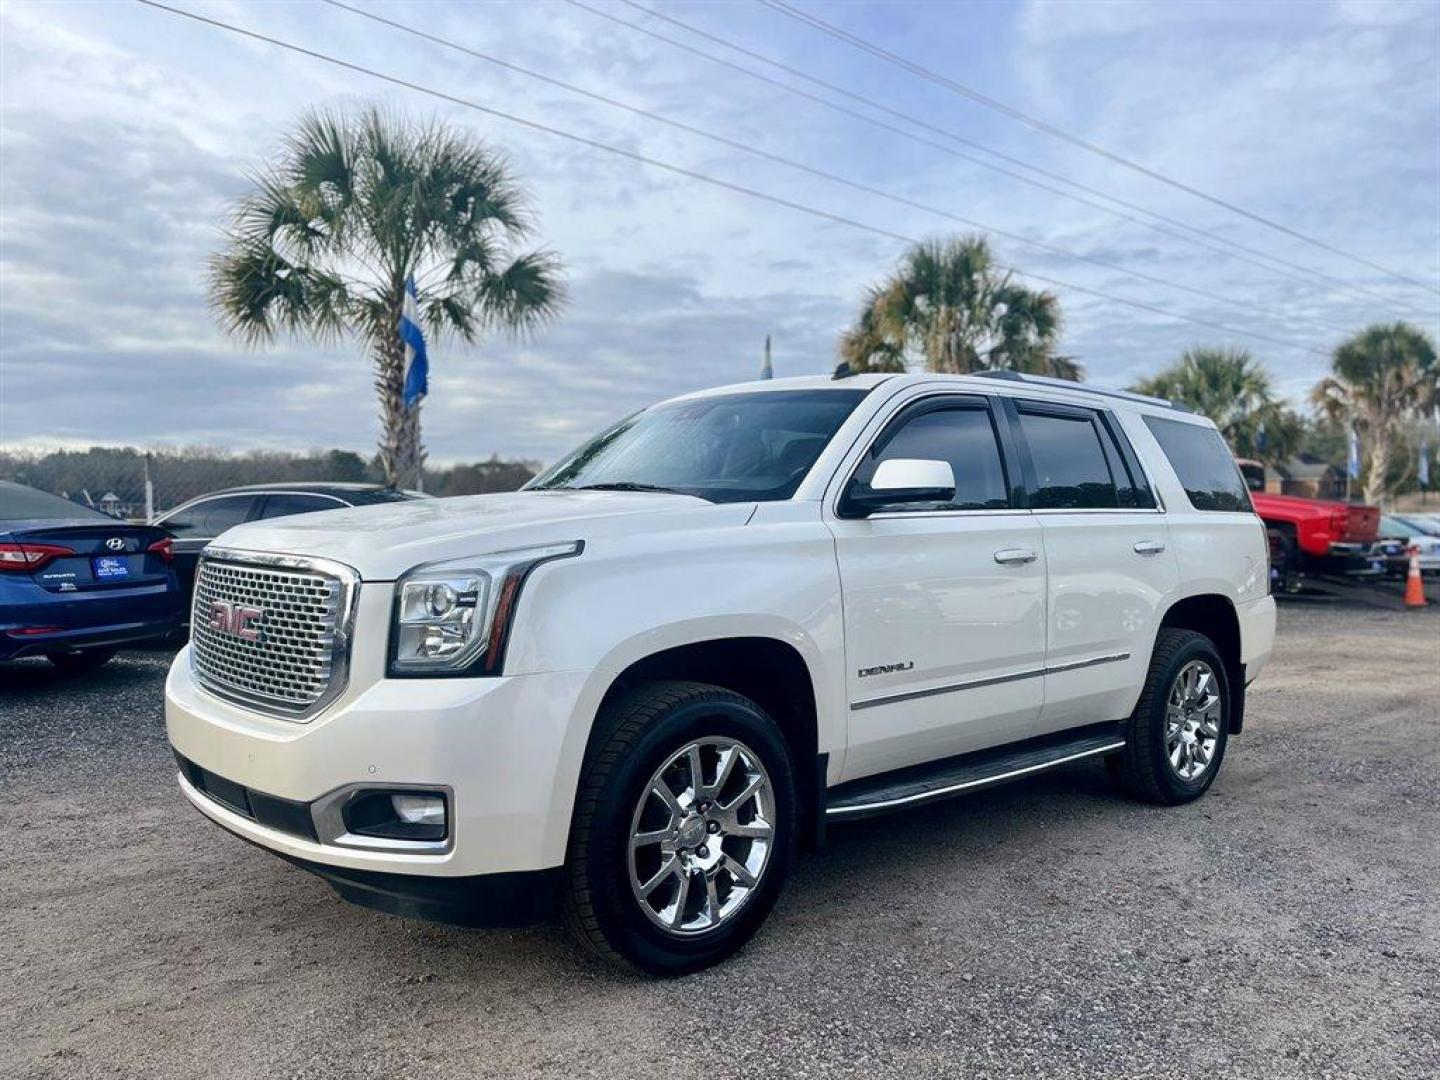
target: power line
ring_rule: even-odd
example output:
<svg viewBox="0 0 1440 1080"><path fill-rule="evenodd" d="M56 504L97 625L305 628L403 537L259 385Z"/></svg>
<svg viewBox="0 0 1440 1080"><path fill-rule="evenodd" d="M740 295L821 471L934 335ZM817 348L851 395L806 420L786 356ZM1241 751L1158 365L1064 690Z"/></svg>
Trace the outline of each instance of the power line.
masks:
<svg viewBox="0 0 1440 1080"><path fill-rule="evenodd" d="M1032 164L803 71L633 0L620 0L629 7L819 87L1009 163L1196 235L1185 235L1014 172L775 79L665 35L638 23L627 21L581 0L566 1L592 14L829 109L1070 200L1165 235L1250 264L1281 276L1310 284L1317 280L1393 306L1403 306L1387 295L1251 247L1110 194ZM1298 272L1289 274L1271 263Z"/></svg>
<svg viewBox="0 0 1440 1080"><path fill-rule="evenodd" d="M153 0L135 0L139 4L270 45L394 85L594 149L598 149L681 176L825 220L911 245L921 242L917 238L722 179L441 91L303 46ZM1271 344L1323 356L1329 354L1305 344L1223 324L1033 272L1022 271L996 264L997 268L1059 288L1067 289L1169 318L1204 326L1225 333L1248 337Z"/></svg>
<svg viewBox="0 0 1440 1080"><path fill-rule="evenodd" d="M1069 143L1137 173L1265 226L1278 232L1440 296L1440 287L1394 270L1183 182L1105 148L938 73L781 0L757 0L761 4L979 104L1041 132Z"/></svg>
<svg viewBox="0 0 1440 1080"><path fill-rule="evenodd" d="M1229 297L1204 289L1177 282L1000 228L820 169L634 105L527 68L515 63L338 0L323 0L329 5L377 23L553 86L744 153L766 160L902 205L929 213L1042 250L1088 263L1152 283L1186 292L1230 307L1248 307L1268 316L1278 314L1273 307ZM1348 333L1352 328L1311 318L1308 323L1328 326L1342 333Z"/></svg>

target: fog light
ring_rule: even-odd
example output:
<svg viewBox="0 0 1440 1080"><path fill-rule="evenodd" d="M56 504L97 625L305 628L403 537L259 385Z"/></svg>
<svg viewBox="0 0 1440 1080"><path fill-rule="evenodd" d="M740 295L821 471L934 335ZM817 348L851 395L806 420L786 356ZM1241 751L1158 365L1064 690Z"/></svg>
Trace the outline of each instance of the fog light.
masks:
<svg viewBox="0 0 1440 1080"><path fill-rule="evenodd" d="M430 791L372 789L357 793L343 806L342 815L345 830L355 836L433 843L445 840L448 834L446 797L442 793Z"/></svg>
<svg viewBox="0 0 1440 1080"><path fill-rule="evenodd" d="M404 824L445 826L445 802L443 797L438 795L393 794L390 799L397 819Z"/></svg>

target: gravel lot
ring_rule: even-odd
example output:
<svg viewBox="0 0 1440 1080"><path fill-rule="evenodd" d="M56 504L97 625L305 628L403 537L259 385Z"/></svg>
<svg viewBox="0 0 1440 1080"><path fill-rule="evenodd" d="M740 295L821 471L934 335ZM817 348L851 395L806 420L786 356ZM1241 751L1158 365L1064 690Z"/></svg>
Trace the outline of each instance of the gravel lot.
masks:
<svg viewBox="0 0 1440 1080"><path fill-rule="evenodd" d="M67 687L39 663L0 674L0 1075L28 1077L483 1077L1156 1076L1437 1076L1440 1059L1440 611L1401 613L1335 604L1294 604L1283 609L1278 657L1254 690L1249 722L1210 795L1191 807L1162 811L1115 798L1094 762L929 809L834 829L826 852L802 862L766 931L734 962L690 979L655 983L581 960L558 930L464 932L369 912L344 904L321 882L211 827L181 801L163 737L161 690L168 654L132 652L96 675Z"/></svg>

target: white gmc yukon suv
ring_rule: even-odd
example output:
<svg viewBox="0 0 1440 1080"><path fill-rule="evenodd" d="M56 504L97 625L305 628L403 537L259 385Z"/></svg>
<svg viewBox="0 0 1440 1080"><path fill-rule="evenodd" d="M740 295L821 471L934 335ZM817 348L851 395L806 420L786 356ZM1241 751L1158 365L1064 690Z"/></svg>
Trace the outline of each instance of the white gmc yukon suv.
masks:
<svg viewBox="0 0 1440 1080"><path fill-rule="evenodd" d="M217 825L325 878L349 901L473 926L532 920L560 907L581 942L652 973L690 971L728 956L754 933L775 902L798 847L819 845L827 823L903 809L1083 758L1102 758L1121 789L1151 803L1182 805L1206 792L1243 720L1245 689L1270 656L1275 626L1266 537L1232 458L1212 423L1161 401L1027 376L840 375L759 383L692 394L639 412L592 439L519 492L338 510L234 527L206 550L198 574L190 645L177 656L166 685L166 722L185 798Z"/></svg>

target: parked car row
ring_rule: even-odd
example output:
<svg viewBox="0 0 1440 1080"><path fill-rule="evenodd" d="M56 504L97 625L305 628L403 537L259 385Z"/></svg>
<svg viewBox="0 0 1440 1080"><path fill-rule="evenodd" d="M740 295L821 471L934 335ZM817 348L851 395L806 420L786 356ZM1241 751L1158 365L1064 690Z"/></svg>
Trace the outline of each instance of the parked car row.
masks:
<svg viewBox="0 0 1440 1080"><path fill-rule="evenodd" d="M1372 563L1371 549L1379 537L1379 507L1342 500L1277 494L1266 490L1267 474L1264 464L1250 459L1235 459L1249 492L1253 509L1266 525L1272 572L1281 592L1298 589L1302 575L1317 573L1366 573L1380 569Z"/></svg>
<svg viewBox="0 0 1440 1080"><path fill-rule="evenodd" d="M1412 546L1416 551L1420 568L1423 573L1440 573L1440 514L1416 514L1394 515L1386 514L1381 517L1379 525L1379 538L1371 549L1371 557L1388 575L1399 576L1408 573L1409 553Z"/></svg>
<svg viewBox="0 0 1440 1080"><path fill-rule="evenodd" d="M361 483L328 483L307 482L278 485L256 485L234 488L201 496L157 516L154 523L163 528L173 537L174 565L187 601L193 591L195 572L199 554L208 543L230 528L249 522L350 507L382 504L424 497L420 493Z"/></svg>
<svg viewBox="0 0 1440 1080"><path fill-rule="evenodd" d="M157 526L128 524L56 496L10 482L0 481L0 661L41 654L65 672L87 671L103 665L119 647L163 636L177 628L183 600L173 567L173 538Z"/></svg>
<svg viewBox="0 0 1440 1080"><path fill-rule="evenodd" d="M1383 515L1378 507L1341 500L1278 494L1266 491L1267 473L1264 464L1250 459L1236 459L1256 512L1266 524L1272 572L1278 591L1295 591L1306 573L1332 573L1403 576L1408 571L1410 547L1417 547L1423 572L1440 572L1440 513L1415 512Z"/></svg>
<svg viewBox="0 0 1440 1080"><path fill-rule="evenodd" d="M8 481L0 481L0 661L40 655L65 671L79 673L103 666L119 647L167 637L183 629L188 622L198 557L205 546L225 531L240 524L294 515L424 498L423 494L369 484L309 482L239 487L199 496L159 515L148 525L130 524L72 501ZM1440 513L1380 514L1372 543L1355 546L1367 569L1402 577L1408 570L1410 547L1416 547L1422 572L1440 574ZM1269 520L1272 560L1278 574L1297 562L1300 530L1290 532ZM1318 512L1331 504L1251 494L1270 511L1279 503L1317 509L1309 517L1328 525L1338 515ZM1340 546L1328 534L1324 539L1327 552ZM1349 537L1349 522L1333 534ZM1240 463L1253 490L1256 479Z"/></svg>
<svg viewBox="0 0 1440 1080"><path fill-rule="evenodd" d="M423 497L418 494L365 484L306 483L238 488L201 496L158 516L150 525L131 524L68 500L9 481L0 481L0 661L42 655L67 674L94 670L108 661L119 648L165 638L181 630L188 619L197 559L203 547L226 529L246 522Z"/></svg>

